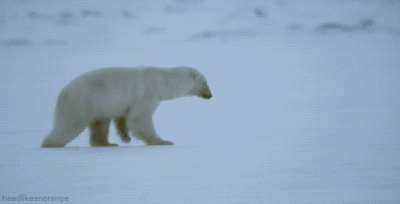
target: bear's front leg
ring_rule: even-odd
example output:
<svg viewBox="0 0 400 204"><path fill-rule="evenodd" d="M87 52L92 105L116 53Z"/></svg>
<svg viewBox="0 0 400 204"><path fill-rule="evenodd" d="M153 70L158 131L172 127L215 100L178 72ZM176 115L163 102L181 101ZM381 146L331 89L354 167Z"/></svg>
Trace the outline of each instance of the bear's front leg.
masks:
<svg viewBox="0 0 400 204"><path fill-rule="evenodd" d="M129 115L127 119L128 128L132 131L134 135L137 139L142 140L148 145L173 145L173 142L169 141L166 141L162 139L157 135L151 116L151 114L149 114L142 112L142 113L138 115Z"/></svg>
<svg viewBox="0 0 400 204"><path fill-rule="evenodd" d="M120 136L121 140L125 143L130 143L131 139L128 133L129 131L126 125L126 118L122 117L119 117L114 119L115 125L117 130L117 134Z"/></svg>
<svg viewBox="0 0 400 204"><path fill-rule="evenodd" d="M104 119L102 120L96 120L91 123L89 127L90 131L90 142L91 146L118 146L117 144L113 144L108 142L108 136L111 119Z"/></svg>

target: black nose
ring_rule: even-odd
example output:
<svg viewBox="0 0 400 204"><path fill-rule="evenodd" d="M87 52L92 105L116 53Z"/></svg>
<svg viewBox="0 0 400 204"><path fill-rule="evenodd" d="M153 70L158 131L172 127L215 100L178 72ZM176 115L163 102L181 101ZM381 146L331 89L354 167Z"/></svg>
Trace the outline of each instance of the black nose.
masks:
<svg viewBox="0 0 400 204"><path fill-rule="evenodd" d="M203 94L202 97L206 99L210 99L212 96L211 92L210 94Z"/></svg>

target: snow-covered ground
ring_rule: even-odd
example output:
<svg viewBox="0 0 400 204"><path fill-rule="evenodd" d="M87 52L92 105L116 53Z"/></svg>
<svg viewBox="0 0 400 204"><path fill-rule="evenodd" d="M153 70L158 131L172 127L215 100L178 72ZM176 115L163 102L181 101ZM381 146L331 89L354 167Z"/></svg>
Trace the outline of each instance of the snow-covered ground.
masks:
<svg viewBox="0 0 400 204"><path fill-rule="evenodd" d="M11 199L30 197L69 197L62 203L400 203L400 1L391 0L299 1L295 0L247 1L180 0L172 1L60 1L35 0L31 1L1 0L0 5L0 194L0 203L15 203ZM122 144L112 127L110 141L118 143L119 147L95 148L89 147L87 130L65 148L41 149L40 143L52 127L53 113L58 93L71 79L89 70L112 66L149 65L167 67L184 65L196 67L206 76L213 95L212 99L184 98L162 103L154 116L155 124L160 137L176 142L174 146L150 147L134 140L128 145Z"/></svg>

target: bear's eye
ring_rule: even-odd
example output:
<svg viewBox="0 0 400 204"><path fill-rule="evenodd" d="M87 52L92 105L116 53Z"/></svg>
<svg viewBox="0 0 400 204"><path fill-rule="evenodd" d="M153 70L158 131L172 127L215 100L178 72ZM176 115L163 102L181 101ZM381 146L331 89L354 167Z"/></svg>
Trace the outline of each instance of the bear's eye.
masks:
<svg viewBox="0 0 400 204"><path fill-rule="evenodd" d="M197 79L197 78L200 74L200 73L196 71L191 73L193 79Z"/></svg>

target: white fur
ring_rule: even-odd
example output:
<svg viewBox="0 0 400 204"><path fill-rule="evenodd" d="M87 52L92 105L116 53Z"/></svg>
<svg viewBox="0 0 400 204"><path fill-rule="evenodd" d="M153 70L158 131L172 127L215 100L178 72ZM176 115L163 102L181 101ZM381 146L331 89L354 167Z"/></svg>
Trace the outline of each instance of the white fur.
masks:
<svg viewBox="0 0 400 204"><path fill-rule="evenodd" d="M128 130L138 139L143 140L149 145L168 144L172 144L172 142L162 140L157 134L153 125L152 116L159 104L163 100L170 100L186 96L198 96L207 99L211 97L211 93L207 85L206 79L198 70L188 67L163 68L147 67L139 67L135 68L108 68L92 71L84 74L71 81L61 92L58 99L55 111L55 115L54 128L42 143L42 147L63 147L75 138L88 126L91 131L91 136L90 141L92 146L99 146L116 145L108 143L108 128L112 119L120 122L122 128L119 132L123 132L125 122ZM129 142L130 138L127 135L121 136L124 141Z"/></svg>

